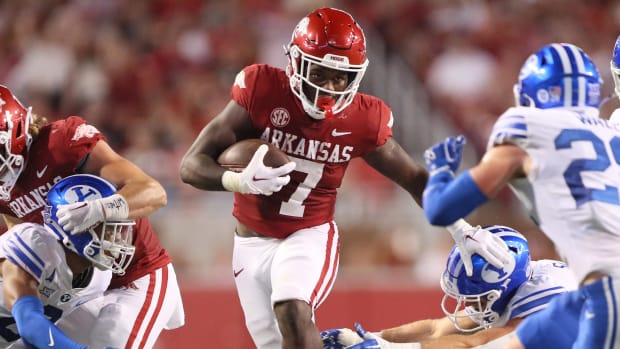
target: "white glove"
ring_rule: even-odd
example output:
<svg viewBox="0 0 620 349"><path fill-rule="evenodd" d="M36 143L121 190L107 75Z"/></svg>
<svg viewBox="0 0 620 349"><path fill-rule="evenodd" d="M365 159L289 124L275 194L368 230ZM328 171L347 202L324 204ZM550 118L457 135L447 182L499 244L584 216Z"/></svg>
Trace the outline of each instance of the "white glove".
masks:
<svg viewBox="0 0 620 349"><path fill-rule="evenodd" d="M360 335L359 337L358 333L348 328L341 328L340 330L339 328L338 338L338 342L342 345L347 347L356 344L363 342L364 340Z"/></svg>
<svg viewBox="0 0 620 349"><path fill-rule="evenodd" d="M73 235L86 231L100 223L106 220L124 220L128 219L129 209L127 201L118 193L108 197L89 201L78 202L65 205L58 205L56 215L58 218L58 222L62 227L66 231Z"/></svg>
<svg viewBox="0 0 620 349"><path fill-rule="evenodd" d="M446 227L455 241L461 255L465 268L467 276L473 276L473 263L471 259L474 253L479 255L495 267L500 269L507 265L513 257L509 252L508 247L504 241L499 237L484 229L479 226L473 227L463 219L459 219L451 225Z"/></svg>
<svg viewBox="0 0 620 349"><path fill-rule="evenodd" d="M231 171L226 171L222 177L222 184L226 190L246 194L260 194L268 196L282 189L282 187L289 183L290 179L289 173L294 170L296 163L292 161L286 164L276 168L268 167L264 165L263 160L265 155L268 151L268 146L264 144L257 149L249 163L243 171L239 173Z"/></svg>
<svg viewBox="0 0 620 349"><path fill-rule="evenodd" d="M357 333L348 328L342 328L338 329L331 329L325 330L320 333L323 343L323 348L326 349L346 349L344 348L359 343L360 343L364 340Z"/></svg>

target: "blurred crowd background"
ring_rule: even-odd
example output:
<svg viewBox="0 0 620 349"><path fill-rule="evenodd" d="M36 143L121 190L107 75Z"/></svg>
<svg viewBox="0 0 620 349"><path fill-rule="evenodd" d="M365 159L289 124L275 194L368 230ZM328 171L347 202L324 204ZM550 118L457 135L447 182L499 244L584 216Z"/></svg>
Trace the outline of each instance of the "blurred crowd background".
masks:
<svg viewBox="0 0 620 349"><path fill-rule="evenodd" d="M202 127L227 103L235 74L246 65L263 62L283 68L287 62L284 51L296 22L314 8L330 5L349 11L365 29L370 64L361 91L381 97L393 107L395 118L395 137L418 162L425 148L449 135L463 133L468 139L464 168L474 164L482 155L490 129L501 112L513 104L512 86L527 55L550 42L571 42L581 47L596 61L605 81L604 95L612 93L609 62L616 37L620 32L620 2L600 0L460 0L367 0L343 1L283 0L4 0L0 2L0 82L10 87L25 105L51 120L78 114L100 129L114 148L163 183L169 195L169 205L152 217L160 238L173 257L182 285L232 285L230 265L234 220L230 214L233 196L229 193L203 192L182 184L177 173L180 159ZM452 242L447 231L426 224L422 211L406 193L368 168L363 162L354 161L339 195L337 218L341 232L341 277L335 287L344 283L381 284L381 278L435 288ZM553 249L524 214L510 192L505 192L468 218L473 224L505 224L518 228L531 240L534 258L553 257Z"/></svg>

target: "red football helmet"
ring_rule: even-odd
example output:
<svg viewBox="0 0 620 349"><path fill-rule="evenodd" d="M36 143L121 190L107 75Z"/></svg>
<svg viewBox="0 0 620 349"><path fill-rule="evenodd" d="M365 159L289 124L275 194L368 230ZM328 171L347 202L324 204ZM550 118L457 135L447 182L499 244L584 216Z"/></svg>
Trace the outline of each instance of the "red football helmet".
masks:
<svg viewBox="0 0 620 349"><path fill-rule="evenodd" d="M17 99L7 87L0 85L0 200L9 200L11 191L14 185L25 166L26 158L28 150L32 142L32 138L29 128L32 119L31 112L31 108L25 108Z"/></svg>
<svg viewBox="0 0 620 349"><path fill-rule="evenodd" d="M316 119L322 119L338 113L347 107L352 101L358 89L359 85L368 65L368 60L366 56L366 44L363 31L351 15L344 11L332 8L321 8L312 12L297 24L288 47L289 63L286 69L292 91L300 100L306 113ZM309 73L311 64L346 72L349 76L349 83L344 91L337 91L327 90L309 81ZM318 97L322 95L334 96L336 103L327 103ZM312 96L307 96L303 89L304 84L309 85L314 92Z"/></svg>

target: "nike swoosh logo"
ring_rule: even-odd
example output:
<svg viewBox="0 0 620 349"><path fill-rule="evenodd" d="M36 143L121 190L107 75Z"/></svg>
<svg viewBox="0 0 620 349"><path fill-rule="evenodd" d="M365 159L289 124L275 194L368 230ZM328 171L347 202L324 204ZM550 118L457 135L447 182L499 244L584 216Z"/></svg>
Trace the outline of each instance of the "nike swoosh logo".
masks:
<svg viewBox="0 0 620 349"><path fill-rule="evenodd" d="M335 137L343 136L351 134L353 132L340 132L336 130L338 129L333 129L331 133L332 136Z"/></svg>
<svg viewBox="0 0 620 349"><path fill-rule="evenodd" d="M36 173L37 178L41 178L44 174L46 171L48 167L47 164L45 167L40 170L37 170Z"/></svg>
<svg viewBox="0 0 620 349"><path fill-rule="evenodd" d="M74 210L80 209L88 205L88 203L84 202L82 202L82 204L71 209Z"/></svg>
<svg viewBox="0 0 620 349"><path fill-rule="evenodd" d="M241 269L237 271L233 270L234 277L236 278L240 273L244 271L244 268L241 268Z"/></svg>
<svg viewBox="0 0 620 349"><path fill-rule="evenodd" d="M51 325L49 328L48 326L48 331L50 342L48 344L49 347L54 347L55 343L52 332L52 330Z"/></svg>
<svg viewBox="0 0 620 349"><path fill-rule="evenodd" d="M82 301L78 301L74 306L74 308L76 308L88 302L88 300L80 300Z"/></svg>
<svg viewBox="0 0 620 349"><path fill-rule="evenodd" d="M255 181L262 181L270 179L268 178L260 178L255 176L257 175L253 176L252 180Z"/></svg>
<svg viewBox="0 0 620 349"><path fill-rule="evenodd" d="M54 278L56 270L55 267L54 269L50 275L45 280L49 282L52 282Z"/></svg>

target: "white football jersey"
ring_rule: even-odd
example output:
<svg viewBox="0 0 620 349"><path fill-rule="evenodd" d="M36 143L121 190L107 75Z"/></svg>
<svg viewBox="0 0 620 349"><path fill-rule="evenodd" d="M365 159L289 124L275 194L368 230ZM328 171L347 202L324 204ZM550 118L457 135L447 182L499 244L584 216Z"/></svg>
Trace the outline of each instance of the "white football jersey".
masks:
<svg viewBox="0 0 620 349"><path fill-rule="evenodd" d="M29 223L23 223L15 226L0 237L0 258L5 258L16 264L39 282L39 297L43 303L46 316L53 322L90 300L103 296L103 292L107 289L112 276L111 271L101 271L94 268L91 279L86 288L72 288L73 275L66 261L65 250L54 234L41 225ZM0 348L4 348L11 342L16 341L19 337L14 319L4 303L4 296L0 289L0 325L5 328L0 329ZM0 286L3 282L0 278Z"/></svg>
<svg viewBox="0 0 620 349"><path fill-rule="evenodd" d="M579 287L573 273L564 262L552 260L539 260L530 262L532 270L532 275L526 282L519 286L507 305L498 322L493 324L493 327L504 327L508 321L514 318L524 318L532 314L545 308L553 298L559 294L574 290Z"/></svg>
<svg viewBox="0 0 620 349"><path fill-rule="evenodd" d="M620 145L620 125L581 112L564 109L539 109L523 107L509 108L498 120L493 128L488 147L505 143L515 144L527 152L532 161L532 168L528 177L511 181L511 188L526 206L531 216L554 243L558 251L574 272L580 282L590 271L601 271L615 277L620 277Z"/></svg>
<svg viewBox="0 0 620 349"><path fill-rule="evenodd" d="M609 120L611 123L620 124L620 108L614 110L609 118Z"/></svg>

